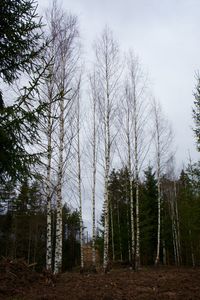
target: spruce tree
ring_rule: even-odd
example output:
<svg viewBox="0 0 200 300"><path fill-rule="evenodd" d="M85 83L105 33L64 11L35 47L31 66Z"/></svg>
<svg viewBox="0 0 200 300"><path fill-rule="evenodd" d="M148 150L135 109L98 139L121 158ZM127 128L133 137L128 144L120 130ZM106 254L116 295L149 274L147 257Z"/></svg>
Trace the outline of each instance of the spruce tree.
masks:
<svg viewBox="0 0 200 300"><path fill-rule="evenodd" d="M6 83L11 83L20 76L20 72L30 71L35 59L40 51L40 40L41 32L39 31L42 25L36 11L37 7L35 0L19 0L15 1L11 0L4 0L0 2L0 72L0 76Z"/></svg>
<svg viewBox="0 0 200 300"><path fill-rule="evenodd" d="M2 185L9 182L22 181L24 177L31 175L30 166L39 159L36 155L32 155L27 150L27 145L32 146L37 139L37 132L39 119L43 106L35 103L36 94L41 77L44 73L44 69L36 60L42 52L43 46L41 43L41 22L36 13L37 6L35 1L31 0L5 0L0 2L0 77L4 83L10 86L14 84L15 80L19 79L22 73L33 74L30 79L29 86L24 87L21 91L21 95L16 99L10 99L14 104L8 106L5 102L1 86L0 89L0 184Z"/></svg>
<svg viewBox="0 0 200 300"><path fill-rule="evenodd" d="M144 264L153 264L155 256L156 250L157 227L157 214L158 216L157 207L157 181L155 177L155 173L150 165L145 172L145 179L142 191L142 198L140 210L141 210L141 249L143 261L141 262Z"/></svg>

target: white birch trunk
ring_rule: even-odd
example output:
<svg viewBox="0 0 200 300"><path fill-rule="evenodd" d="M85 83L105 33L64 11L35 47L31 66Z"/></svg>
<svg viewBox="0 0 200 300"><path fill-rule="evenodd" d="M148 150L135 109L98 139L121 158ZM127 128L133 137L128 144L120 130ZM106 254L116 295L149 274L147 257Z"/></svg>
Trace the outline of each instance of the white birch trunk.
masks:
<svg viewBox="0 0 200 300"><path fill-rule="evenodd" d="M144 134L146 125L146 121L145 117L146 113L146 106L147 106L145 94L146 87L145 83L146 81L142 70L138 61L138 58L134 56L133 52L130 51L127 62L128 73L126 86L126 93L127 121L127 135L128 157L128 165L130 176L131 217L131 228L132 250L132 256L133 266L137 271L140 266L140 225L139 214L140 216L139 208L140 204L139 193L139 171L142 166L144 159L148 149L147 145L144 144L145 138ZM135 193L134 197L135 199L135 221L134 218L133 187L133 183L134 181ZM133 154L131 151L131 142L133 145ZM131 159L131 154L132 156L132 162Z"/></svg>
<svg viewBox="0 0 200 300"><path fill-rule="evenodd" d="M135 260L135 235L134 216L134 212L133 193L133 178L131 160L131 152L130 133L130 114L129 109L128 107L127 120L127 138L128 156L128 167L129 175L130 197L130 206L131 224L131 254L132 260L131 258L132 264L133 267Z"/></svg>
<svg viewBox="0 0 200 300"><path fill-rule="evenodd" d="M49 105L47 131L48 144L47 147L47 174L46 183L47 203L47 236L46 255L46 269L48 270L52 270L52 227L51 208L51 170L52 150L52 122L51 118L52 106L51 99L48 100L50 100Z"/></svg>
<svg viewBox="0 0 200 300"><path fill-rule="evenodd" d="M153 112L155 129L154 136L155 141L156 157L156 166L157 188L158 195L157 200L157 210L158 214L157 225L157 245L155 261L155 265L158 265L160 261L161 236L161 209L162 204L161 181L161 173L163 166L164 162L166 161L169 156L167 154L171 145L172 139L172 133L169 125L165 118L162 115L161 108L158 102L157 104L154 98L153 107Z"/></svg>
<svg viewBox="0 0 200 300"><path fill-rule="evenodd" d="M95 204L96 196L95 198L96 192L96 100L94 95L93 100L93 177L92 196L92 259L93 267L96 268L96 254L95 247L96 231L96 227L95 208Z"/></svg>
<svg viewBox="0 0 200 300"><path fill-rule="evenodd" d="M158 193L158 197L157 201L158 207L158 216L157 233L157 247L156 254L155 265L158 265L160 261L160 248L161 230L161 190L160 173L160 146L159 133L157 130L157 177ZM158 131L158 126L157 129Z"/></svg>
<svg viewBox="0 0 200 300"><path fill-rule="evenodd" d="M110 161L110 145L111 147L110 140L110 92L109 81L108 60L108 53L106 53L105 69L106 83L106 89L105 108L105 118L104 120L105 124L104 128L105 132L104 131L105 137L105 191L104 195L105 209L105 218L104 243L104 258L103 267L105 272L107 272L109 259L109 204L108 185L109 181Z"/></svg>
<svg viewBox="0 0 200 300"><path fill-rule="evenodd" d="M79 208L80 226L80 244L81 262L81 269L85 268L84 267L84 261L83 246L84 242L83 229L83 225L82 206L82 198L81 179L81 166L80 147L80 99L78 95L77 115L77 129L78 133L77 140L77 148L78 166L78 186L79 204Z"/></svg>
<svg viewBox="0 0 200 300"><path fill-rule="evenodd" d="M112 32L106 27L102 34L100 39L98 39L95 47L96 53L96 58L97 62L95 65L96 69L97 67L98 83L99 88L98 93L99 111L102 119L101 120L103 126L102 130L104 139L104 202L104 244L103 265L104 271L107 272L108 271L109 251L109 198L108 192L109 178L110 167L111 149L111 134L111 125L110 123L114 117L113 110L115 106L114 103L116 102L117 94L117 90L118 82L120 77L119 58L119 51L117 43L113 40Z"/></svg>
<svg viewBox="0 0 200 300"><path fill-rule="evenodd" d="M136 180L136 253L135 264L135 268L137 271L140 266L140 235L139 218L139 190L138 177Z"/></svg>
<svg viewBox="0 0 200 300"><path fill-rule="evenodd" d="M104 231L104 254L103 267L105 272L107 272L109 259L108 252L109 254L109 205L108 184L109 180L110 160L110 115L109 111L110 107L109 98L109 90L108 75L106 70L106 88L107 90L105 104L105 128L104 126L105 134L105 181L104 202L104 210L105 208L104 217L105 226Z"/></svg>
<svg viewBox="0 0 200 300"><path fill-rule="evenodd" d="M104 215L104 223L105 221L104 230L104 254L103 267L105 272L107 272L109 259L108 253L109 249L109 205L108 186L109 177L110 157L110 148L109 143L108 145L110 139L108 127L109 121L109 116L107 116L106 127L107 136L106 140L106 149L105 164L106 162L105 171L105 182L104 201L104 210L105 208Z"/></svg>
<svg viewBox="0 0 200 300"><path fill-rule="evenodd" d="M154 107L155 135L156 158L156 165L157 185L157 190L158 194L157 203L157 210L158 214L157 225L157 245L155 263L156 267L159 264L160 260L160 254L161 234L161 130L163 130L161 122L159 107L154 101Z"/></svg>
<svg viewBox="0 0 200 300"><path fill-rule="evenodd" d="M135 268L137 271L140 266L140 236L139 217L139 184L138 159L138 119L137 102L135 92L135 86L134 88L134 117L133 115L134 121L134 150L135 170L135 178L136 198L136 251L135 264Z"/></svg>
<svg viewBox="0 0 200 300"><path fill-rule="evenodd" d="M50 45L53 51L52 56L53 60L51 73L52 79L53 93L55 97L52 97L56 102L58 106L52 114L56 114L56 122L54 138L54 144L56 147L55 156L53 156L54 161L56 164L57 180L55 188L56 192L56 212L55 245L54 274L60 272L62 267L62 193L64 181L64 176L67 165L67 160L71 152L71 147L74 134L71 129L75 122L72 118L72 114L75 96L78 90L77 85L77 75L79 72L79 67L78 65L80 52L79 35L76 16L64 13L56 0L52 2L52 6L47 16L47 23L49 27L50 36L49 37ZM50 250L50 237L51 233L50 224L50 199L48 206L49 216L47 221L49 239L47 237L48 247ZM48 265L50 265L50 256L53 255L49 253L48 257ZM47 178L52 174L48 174Z"/></svg>
<svg viewBox="0 0 200 300"><path fill-rule="evenodd" d="M105 182L104 200L104 249L103 264L104 272L107 272L108 270L108 265L109 259L108 255L109 247L109 206L108 189L108 171L106 171Z"/></svg>
<svg viewBox="0 0 200 300"><path fill-rule="evenodd" d="M56 235L55 254L54 273L56 274L60 272L62 267L62 191L63 171L63 162L64 142L64 98L61 98L59 101L60 114L59 119L59 143L58 156L59 154L58 161L58 170L57 189L57 193L56 212Z"/></svg>

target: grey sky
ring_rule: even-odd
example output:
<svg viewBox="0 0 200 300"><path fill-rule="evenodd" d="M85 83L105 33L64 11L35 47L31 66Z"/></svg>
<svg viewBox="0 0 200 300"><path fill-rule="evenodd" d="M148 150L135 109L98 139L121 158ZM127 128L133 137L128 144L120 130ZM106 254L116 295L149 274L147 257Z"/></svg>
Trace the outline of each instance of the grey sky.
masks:
<svg viewBox="0 0 200 300"><path fill-rule="evenodd" d="M139 57L141 62L149 75L152 89L155 96L161 103L165 114L172 124L175 135L175 147L177 147L177 159L179 167L188 159L189 153L194 160L198 160L198 154L195 149L194 137L191 128L193 125L191 114L191 108L193 104L193 93L195 85L195 74L200 68L200 62L199 58L200 48L200 21L199 17L200 5L200 0L194 0L120 0L69 0L63 3L63 8L69 10L78 16L80 25L82 41L87 60L90 59L89 55L92 43L95 38L102 30L106 23L113 30L116 38L119 42L122 52L132 48ZM51 0L39 0L40 11L42 11L51 4Z"/></svg>

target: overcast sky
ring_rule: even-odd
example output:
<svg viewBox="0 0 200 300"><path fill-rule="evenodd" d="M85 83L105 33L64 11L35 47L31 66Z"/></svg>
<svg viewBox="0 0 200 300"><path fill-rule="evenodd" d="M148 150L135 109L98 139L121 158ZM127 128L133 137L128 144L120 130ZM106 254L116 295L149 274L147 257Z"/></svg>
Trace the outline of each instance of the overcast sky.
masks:
<svg viewBox="0 0 200 300"><path fill-rule="evenodd" d="M89 55L92 43L95 38L102 30L105 25L108 25L113 31L122 51L132 48L139 57L142 64L149 75L151 87L155 96L161 103L165 114L172 124L175 136L175 146L177 149L177 160L179 167L188 159L190 153L192 159L197 160L199 156L195 148L194 136L192 130L193 123L192 116L193 94L196 82L195 78L195 74L200 68L200 20L199 16L200 8L200 0L100 0L69 0L62 3L63 8L70 11L78 16L83 46L86 55L86 59L90 59ZM51 4L51 0L39 0L39 7L41 13Z"/></svg>
<svg viewBox="0 0 200 300"><path fill-rule="evenodd" d="M63 2L63 8L77 15L79 20L82 41L86 60L90 60L91 47L94 40L101 32L106 24L113 30L115 37L118 41L122 52L132 48L139 57L142 64L149 75L151 87L154 95L161 103L164 113L171 123L174 131L177 165L179 170L185 162L186 164L190 154L192 160L196 161L199 157L195 147L194 135L192 131L193 122L192 117L193 94L196 82L195 78L195 74L200 68L200 20L199 16L200 8L200 0L69 0ZM51 0L38 0L40 14L51 4Z"/></svg>

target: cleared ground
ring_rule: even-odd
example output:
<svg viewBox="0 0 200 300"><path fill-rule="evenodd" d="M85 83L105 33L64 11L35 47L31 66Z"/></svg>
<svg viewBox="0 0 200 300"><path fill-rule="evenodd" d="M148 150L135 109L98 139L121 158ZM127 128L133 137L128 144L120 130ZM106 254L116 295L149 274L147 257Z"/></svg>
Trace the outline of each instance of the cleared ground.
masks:
<svg viewBox="0 0 200 300"><path fill-rule="evenodd" d="M139 272L135 272L128 269L113 269L107 275L100 272L96 274L82 274L75 272L62 274L57 278L52 280L51 276L43 275L28 278L26 274L24 276L22 271L18 273L13 275L8 273L9 278L6 282L1 275L0 282L1 286L0 291L0 299L11 299L15 300L28 299L67 299L71 300L78 299L93 300L97 299L106 300L115 300L119 299L123 300L136 299L192 299L200 299L200 269L164 267L166 268L142 268ZM10 287L8 286L10 282Z"/></svg>

